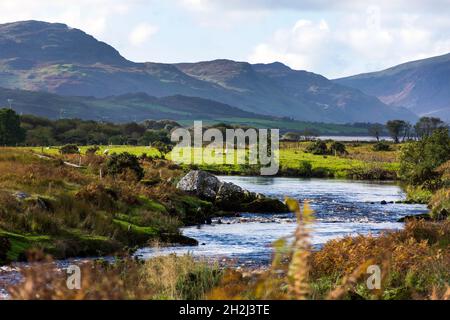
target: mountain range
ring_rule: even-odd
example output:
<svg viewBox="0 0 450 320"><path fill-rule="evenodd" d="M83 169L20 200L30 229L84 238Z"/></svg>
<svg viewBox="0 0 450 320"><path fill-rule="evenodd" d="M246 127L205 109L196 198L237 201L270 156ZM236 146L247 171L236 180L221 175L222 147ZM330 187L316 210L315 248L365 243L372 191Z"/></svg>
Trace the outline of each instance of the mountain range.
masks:
<svg viewBox="0 0 450 320"><path fill-rule="evenodd" d="M63 24L34 21L23 21L0 25L0 88L0 103L9 99L14 99L14 107L21 107L22 112L46 115L61 115L95 119L107 117L112 121L144 120L148 118L201 119L223 118L223 116L242 118L288 117L296 120L340 123L361 122L384 122L390 119L402 119L413 121L417 119L416 108L402 100L395 102L376 92L371 92L371 84L366 86L351 78L332 80L311 72L294 70L278 62L270 64L253 64L222 59L195 63L164 64L160 63L135 63L124 58L112 47L77 29L70 28ZM383 85L379 88L389 88L391 84ZM445 80L445 73L437 81Z"/></svg>
<svg viewBox="0 0 450 320"><path fill-rule="evenodd" d="M378 72L367 73L335 80L336 83L353 87L359 89L367 94L375 96L388 105L405 107L420 116L430 116L439 117L450 122L450 54L440 56L434 57L406 63Z"/></svg>

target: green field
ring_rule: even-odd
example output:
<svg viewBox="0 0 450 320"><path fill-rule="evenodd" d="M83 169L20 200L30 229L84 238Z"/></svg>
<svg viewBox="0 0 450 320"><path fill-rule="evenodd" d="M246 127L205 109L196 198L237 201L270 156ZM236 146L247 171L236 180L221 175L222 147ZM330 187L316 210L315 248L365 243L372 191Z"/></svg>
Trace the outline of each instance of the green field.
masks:
<svg viewBox="0 0 450 320"><path fill-rule="evenodd" d="M396 178L396 173L399 167L397 160L399 146L392 146L393 151L375 152L371 150L373 143L364 143L357 145L350 143L346 143L347 147L348 155L343 156L325 155L315 155L304 151L309 142L300 142L298 143L282 143L280 150L280 166L279 175L291 176L368 179L381 179ZM186 163L181 164L186 169L197 167L217 174L238 175L248 175L259 174L259 166L255 165L241 164L212 164L211 155L207 158L203 158L204 162L200 164ZM100 146L99 154L103 154L106 150L110 154L127 152L137 156L146 155L151 157L160 156L159 152L155 149L147 146ZM44 148L40 147L24 148L25 149L30 149L37 153L41 153L51 155L55 155L59 154L59 147L50 147ZM84 155L89 146L83 146L79 148ZM305 165L312 170L305 172ZM166 157L170 160L170 153ZM222 158L225 159L225 153Z"/></svg>

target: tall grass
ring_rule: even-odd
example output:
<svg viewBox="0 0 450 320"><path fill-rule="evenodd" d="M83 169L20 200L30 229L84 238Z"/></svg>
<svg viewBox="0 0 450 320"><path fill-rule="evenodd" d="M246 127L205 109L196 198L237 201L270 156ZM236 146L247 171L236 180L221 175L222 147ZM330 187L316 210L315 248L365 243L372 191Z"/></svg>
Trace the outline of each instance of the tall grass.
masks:
<svg viewBox="0 0 450 320"><path fill-rule="evenodd" d="M106 262L87 262L81 265L81 289L69 289L67 285L68 277L65 270L59 269L49 257L39 254L35 256L39 262L34 264L30 267L22 270L24 280L20 284L12 286L8 289L11 299L26 300L112 300L138 299L142 300L157 299L168 299L172 300L181 299L202 299L209 290L217 283L222 273L217 266L194 260L191 256L174 256L160 257L146 261L140 261L128 258L120 259L111 264Z"/></svg>

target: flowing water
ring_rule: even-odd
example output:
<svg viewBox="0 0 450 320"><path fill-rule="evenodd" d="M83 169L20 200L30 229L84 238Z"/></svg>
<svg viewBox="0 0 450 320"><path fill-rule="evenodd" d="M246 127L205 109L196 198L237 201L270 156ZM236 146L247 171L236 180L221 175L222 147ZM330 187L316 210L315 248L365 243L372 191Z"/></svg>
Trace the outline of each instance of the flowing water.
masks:
<svg viewBox="0 0 450 320"><path fill-rule="evenodd" d="M228 176L219 178L224 181L232 182L248 190L283 199L287 196L303 201L308 201L315 213L315 221L312 226L311 241L314 246L319 247L329 240L349 235L354 236L360 234L377 234L384 230L402 229L403 224L396 221L403 216L427 212L426 205L417 205L394 203L405 199L405 195L399 186L392 183L368 182L342 180L259 177L238 177ZM189 253L193 255L216 260L234 260L236 264L255 265L268 263L272 254L271 245L275 240L292 235L296 226L294 214L259 214L243 213L238 217L214 219L211 225L189 227L183 228L183 234L199 241L200 245L196 247L185 247L143 248L136 253L145 259L156 255L174 253L180 254ZM388 204L380 204L384 200Z"/></svg>
<svg viewBox="0 0 450 320"><path fill-rule="evenodd" d="M232 182L248 190L283 199L287 196L303 201L308 201L315 212L316 219L312 226L312 242L314 246L319 247L329 240L349 235L368 234L377 234L384 230L400 229L404 225L395 221L404 216L423 213L427 211L426 205L399 204L394 202L404 200L405 196L400 187L392 183L368 182L341 180L285 178L255 177L228 177L219 177L222 181ZM236 266L262 266L270 261L272 250L271 245L275 240L292 235L296 226L295 217L291 214L263 214L241 213L239 217L226 217L214 219L212 224L198 227L188 227L181 229L184 235L197 239L200 245L195 247L178 246L159 248L145 248L138 250L137 255L145 259L158 255L174 253L179 254L189 253L196 256L221 262L230 261ZM19 269L33 266L26 264L17 264L10 267L0 267L0 298L7 298L5 286L21 281ZM65 268L68 264L81 262L77 259L56 262L60 268ZM380 204L384 200L387 204Z"/></svg>

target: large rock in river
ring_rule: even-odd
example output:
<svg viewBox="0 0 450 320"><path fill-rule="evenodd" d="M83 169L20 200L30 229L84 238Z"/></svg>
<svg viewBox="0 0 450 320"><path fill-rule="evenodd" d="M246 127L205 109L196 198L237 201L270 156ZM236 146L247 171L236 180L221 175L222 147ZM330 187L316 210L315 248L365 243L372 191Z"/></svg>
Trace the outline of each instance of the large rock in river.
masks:
<svg viewBox="0 0 450 320"><path fill-rule="evenodd" d="M288 208L283 203L277 199L273 199L257 193L250 192L230 182L222 182L215 176L202 170L192 170L179 181L177 188L183 191L197 196L201 198L212 202L220 209L228 211L239 211L261 213L273 213L288 212Z"/></svg>

